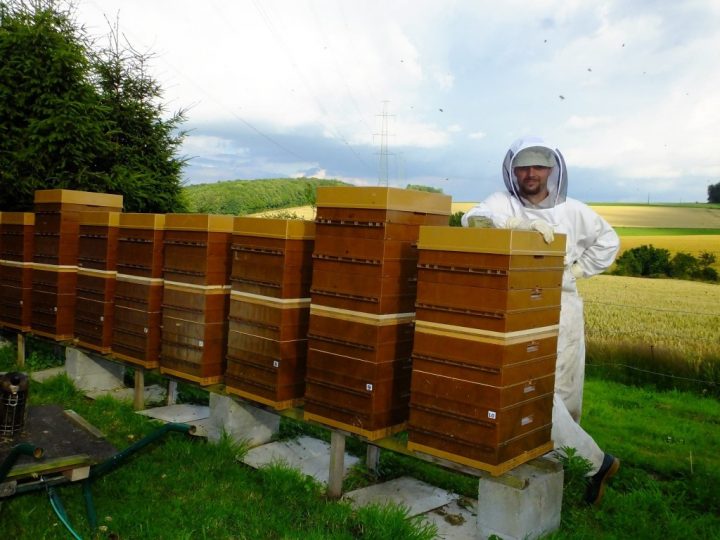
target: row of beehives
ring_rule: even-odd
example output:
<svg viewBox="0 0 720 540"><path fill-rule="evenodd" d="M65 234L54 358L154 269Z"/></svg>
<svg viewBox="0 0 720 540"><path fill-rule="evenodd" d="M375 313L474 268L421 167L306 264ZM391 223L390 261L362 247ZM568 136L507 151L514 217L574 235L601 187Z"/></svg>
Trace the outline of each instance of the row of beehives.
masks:
<svg viewBox="0 0 720 540"><path fill-rule="evenodd" d="M419 450L478 466L508 462L549 444L556 340L563 255L562 237L547 247L534 232L446 228L451 203L447 196L387 188L340 188L319 189L316 222L176 214L160 215L118 213L121 202L58 190L39 194L34 214L1 214L0 219L1 286L0 323L60 340L74 338L80 345L202 384L224 382L228 391L279 409L304 401L307 418L374 439L404 428L409 417L409 443Z"/></svg>

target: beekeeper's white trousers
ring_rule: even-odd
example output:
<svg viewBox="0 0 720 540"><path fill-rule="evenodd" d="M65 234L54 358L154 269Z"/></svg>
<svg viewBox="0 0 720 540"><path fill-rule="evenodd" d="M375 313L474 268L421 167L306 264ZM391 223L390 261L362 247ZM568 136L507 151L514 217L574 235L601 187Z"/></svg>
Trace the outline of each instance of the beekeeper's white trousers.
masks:
<svg viewBox="0 0 720 540"><path fill-rule="evenodd" d="M593 467L589 474L595 474L602 464L604 453L592 438L582 428L579 423L582 410L582 404L585 366L585 353L583 303L577 292L562 291L560 325L559 331L552 419L553 423L551 435L556 450L565 447L575 448L578 454L591 462Z"/></svg>

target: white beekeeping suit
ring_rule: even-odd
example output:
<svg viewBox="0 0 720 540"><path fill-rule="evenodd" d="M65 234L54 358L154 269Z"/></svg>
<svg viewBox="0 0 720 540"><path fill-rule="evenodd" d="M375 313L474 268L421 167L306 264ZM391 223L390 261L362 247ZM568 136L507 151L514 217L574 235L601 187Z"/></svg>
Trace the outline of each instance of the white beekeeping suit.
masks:
<svg viewBox="0 0 720 540"><path fill-rule="evenodd" d="M619 248L618 236L607 222L583 203L567 197L567 170L561 153L537 136L517 140L507 152L503 164L503 178L508 191L495 193L463 215L462 224L467 227L475 217L490 219L495 227L512 227L531 228L542 231L548 223L554 232L567 235L566 251L561 300L561 308L556 370L552 436L556 448L572 447L593 464L591 475L598 471L603 461L604 453L595 442L578 424L581 416L585 363L583 304L576 287L576 279L601 273L612 264ZM549 196L538 204L533 204L522 197L514 172L513 161L520 151L537 147L549 152L554 165L547 182Z"/></svg>

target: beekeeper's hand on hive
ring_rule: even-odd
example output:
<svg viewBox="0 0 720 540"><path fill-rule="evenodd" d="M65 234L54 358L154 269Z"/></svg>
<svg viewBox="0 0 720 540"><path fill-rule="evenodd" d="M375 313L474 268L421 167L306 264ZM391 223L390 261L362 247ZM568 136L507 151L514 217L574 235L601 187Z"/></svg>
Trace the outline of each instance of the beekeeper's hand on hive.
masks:
<svg viewBox="0 0 720 540"><path fill-rule="evenodd" d="M545 221L540 219L530 220L514 216L507 219L505 227L510 229L533 230L540 232L545 242L550 244L554 239L554 232L552 226Z"/></svg>

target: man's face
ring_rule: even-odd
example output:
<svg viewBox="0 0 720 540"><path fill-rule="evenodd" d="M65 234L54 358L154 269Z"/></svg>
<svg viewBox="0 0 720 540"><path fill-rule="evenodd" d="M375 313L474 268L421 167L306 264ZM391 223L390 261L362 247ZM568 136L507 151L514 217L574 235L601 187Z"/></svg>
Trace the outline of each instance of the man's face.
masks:
<svg viewBox="0 0 720 540"><path fill-rule="evenodd" d="M513 169L516 177L521 194L527 198L535 198L540 197L540 201L548 195L547 184L552 168L541 166L527 166L525 167L517 167Z"/></svg>

